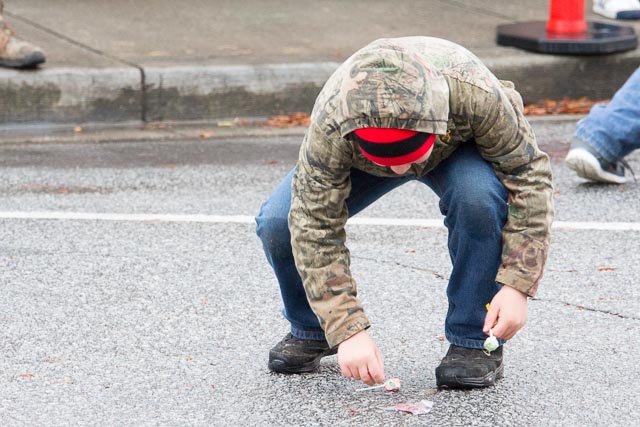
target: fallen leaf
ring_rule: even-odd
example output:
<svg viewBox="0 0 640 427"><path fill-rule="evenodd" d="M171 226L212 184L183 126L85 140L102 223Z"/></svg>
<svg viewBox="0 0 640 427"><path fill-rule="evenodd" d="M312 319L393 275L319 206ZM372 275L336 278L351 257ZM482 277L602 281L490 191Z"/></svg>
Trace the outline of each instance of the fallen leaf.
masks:
<svg viewBox="0 0 640 427"><path fill-rule="evenodd" d="M416 253L416 250L414 249L408 249L410 250L406 250L405 253Z"/></svg>
<svg viewBox="0 0 640 427"><path fill-rule="evenodd" d="M287 115L270 116L267 120L265 125L272 127L284 128L298 126L302 126L307 127L310 123L310 118L309 114L298 112Z"/></svg>
<svg viewBox="0 0 640 427"><path fill-rule="evenodd" d="M202 305L207 305L209 304L208 300L201 300L200 303Z"/></svg>
<svg viewBox="0 0 640 427"><path fill-rule="evenodd" d="M209 138L214 135L214 132L212 131L204 131L199 134L199 136L202 140L203 139Z"/></svg>
<svg viewBox="0 0 640 427"><path fill-rule="evenodd" d="M143 127L144 130L155 129L163 129L167 128L167 124L163 123L145 123Z"/></svg>
<svg viewBox="0 0 640 427"><path fill-rule="evenodd" d="M351 408L347 408L347 412L348 411L350 415L355 415L359 413L359 411L355 409Z"/></svg>
<svg viewBox="0 0 640 427"><path fill-rule="evenodd" d="M576 309L580 311L584 310L584 306L577 306Z"/></svg>
<svg viewBox="0 0 640 427"><path fill-rule="evenodd" d="M272 165L272 166L277 164L278 163L277 160L271 160L267 162L268 165Z"/></svg>
<svg viewBox="0 0 640 427"><path fill-rule="evenodd" d="M30 373L24 373L26 374L22 374L18 376L25 378L29 378L34 377L34 374Z"/></svg>
<svg viewBox="0 0 640 427"><path fill-rule="evenodd" d="M525 106L524 111L525 115L535 116L565 114L587 114L594 105L607 103L611 100L605 100L595 101L585 97L577 99L571 99L566 97L561 100L551 100L547 99L535 104L529 104Z"/></svg>
<svg viewBox="0 0 640 427"><path fill-rule="evenodd" d="M567 272L574 273L578 271L574 269L573 269L569 269L567 270L563 270L563 272Z"/></svg>
<svg viewBox="0 0 640 427"><path fill-rule="evenodd" d="M83 130L83 128L79 126L75 126L77 127L74 127L74 132L79 133L81 133Z"/></svg>
<svg viewBox="0 0 640 427"><path fill-rule="evenodd" d="M48 384L73 384L74 382L73 378L66 376L68 377L58 378L60 379L55 379L48 381Z"/></svg>
<svg viewBox="0 0 640 427"><path fill-rule="evenodd" d="M153 51L146 53L146 56L151 57L166 57L170 56L170 53L165 51Z"/></svg>
<svg viewBox="0 0 640 427"><path fill-rule="evenodd" d="M51 192L53 193L60 194L67 194L71 193L71 189L67 187L63 186L58 186L60 187L53 188Z"/></svg>
<svg viewBox="0 0 640 427"><path fill-rule="evenodd" d="M616 270L616 268L610 267L600 267L596 270L601 271L611 271Z"/></svg>
<svg viewBox="0 0 640 427"><path fill-rule="evenodd" d="M437 339L442 342L443 341L445 340L445 336L443 334L439 334L438 336L437 334Z"/></svg>

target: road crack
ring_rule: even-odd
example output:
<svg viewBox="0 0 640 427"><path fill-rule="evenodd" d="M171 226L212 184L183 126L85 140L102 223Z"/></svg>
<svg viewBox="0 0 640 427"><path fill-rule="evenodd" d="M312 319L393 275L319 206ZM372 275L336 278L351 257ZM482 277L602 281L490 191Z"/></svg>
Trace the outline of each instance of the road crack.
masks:
<svg viewBox="0 0 640 427"><path fill-rule="evenodd" d="M441 274L434 270L426 268L418 267L406 264L396 261L390 261L371 258L367 257L357 256L353 256L350 258L361 260L371 261L384 264L395 265L401 267L406 268L417 271L431 273L435 277L442 280L448 280L449 278L442 274Z"/></svg>
<svg viewBox="0 0 640 427"><path fill-rule="evenodd" d="M621 314L613 311L594 308L579 304L571 303L565 301L546 299L534 298L533 301L538 301L550 303L561 304L565 306L573 307L578 310L582 310L597 313L604 314L617 317L622 319L629 320L640 320L640 317L636 316L630 316Z"/></svg>

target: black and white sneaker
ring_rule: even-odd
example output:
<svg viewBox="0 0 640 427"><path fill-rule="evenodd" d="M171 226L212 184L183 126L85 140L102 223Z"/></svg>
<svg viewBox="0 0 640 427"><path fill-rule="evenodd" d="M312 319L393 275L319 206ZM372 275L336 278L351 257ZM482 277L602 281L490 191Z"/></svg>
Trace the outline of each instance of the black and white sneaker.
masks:
<svg viewBox="0 0 640 427"><path fill-rule="evenodd" d="M596 13L611 19L626 20L636 20L640 19L640 0L593 0L593 11Z"/></svg>
<svg viewBox="0 0 640 427"><path fill-rule="evenodd" d="M625 175L625 169L629 169L633 173L628 163L622 159L614 162L610 162L605 159L598 153L587 143L578 139L574 139L565 160L568 167L576 172L578 176L592 181L608 183L623 184L627 182Z"/></svg>

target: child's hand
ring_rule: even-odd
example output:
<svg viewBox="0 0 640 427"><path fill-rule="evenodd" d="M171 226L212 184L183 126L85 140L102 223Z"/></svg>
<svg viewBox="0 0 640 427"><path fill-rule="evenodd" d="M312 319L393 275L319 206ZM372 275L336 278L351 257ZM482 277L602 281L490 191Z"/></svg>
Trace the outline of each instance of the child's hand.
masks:
<svg viewBox="0 0 640 427"><path fill-rule="evenodd" d="M509 286L502 286L502 288L494 297L491 302L489 311L486 316L483 330L488 336L490 330L493 329L493 335L499 338L507 340L510 339L523 327L527 320L527 296L523 293Z"/></svg>
<svg viewBox="0 0 640 427"><path fill-rule="evenodd" d="M363 330L357 333L338 345L338 362L343 375L347 378L354 378L360 380L369 385L383 382L385 378L383 363L381 355L377 346L367 332Z"/></svg>

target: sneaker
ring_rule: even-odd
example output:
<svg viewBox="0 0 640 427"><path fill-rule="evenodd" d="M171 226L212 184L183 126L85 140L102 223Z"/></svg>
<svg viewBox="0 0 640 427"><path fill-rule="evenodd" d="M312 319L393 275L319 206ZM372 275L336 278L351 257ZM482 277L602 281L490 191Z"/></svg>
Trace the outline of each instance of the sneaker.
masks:
<svg viewBox="0 0 640 427"><path fill-rule="evenodd" d="M45 62L45 57L43 51L39 48L30 43L17 38L10 27L6 22L1 14L2 12L2 2L0 2L0 66L16 68L29 68Z"/></svg>
<svg viewBox="0 0 640 427"><path fill-rule="evenodd" d="M323 357L336 354L337 347L331 348L326 340L321 341L311 340L302 340L295 337L289 333L275 346L270 350L268 367L270 371L281 373L290 374L312 372L318 368Z"/></svg>
<svg viewBox="0 0 640 427"><path fill-rule="evenodd" d="M614 162L610 162L606 160L598 153L589 144L575 138L565 159L567 166L576 172L578 176L593 181L608 183L622 184L626 182L625 171L626 164L623 160Z"/></svg>
<svg viewBox="0 0 640 427"><path fill-rule="evenodd" d="M495 385L496 380L502 378L504 370L503 365L503 346L490 353L482 349L476 349L450 345L449 350L436 369L436 382L439 389L446 388L465 389L487 387Z"/></svg>
<svg viewBox="0 0 640 427"><path fill-rule="evenodd" d="M596 13L611 19L626 20L635 20L640 19L640 1L636 0L594 0L593 5L593 11Z"/></svg>

